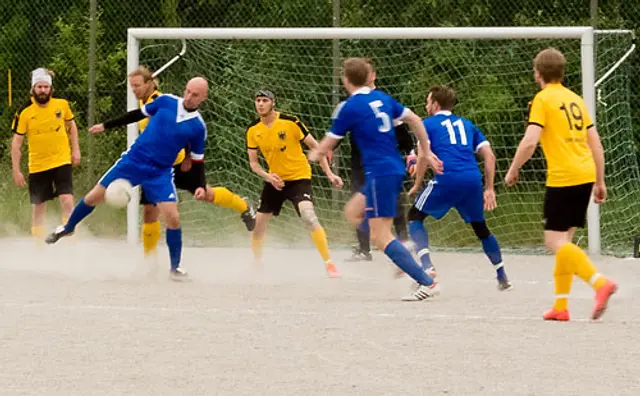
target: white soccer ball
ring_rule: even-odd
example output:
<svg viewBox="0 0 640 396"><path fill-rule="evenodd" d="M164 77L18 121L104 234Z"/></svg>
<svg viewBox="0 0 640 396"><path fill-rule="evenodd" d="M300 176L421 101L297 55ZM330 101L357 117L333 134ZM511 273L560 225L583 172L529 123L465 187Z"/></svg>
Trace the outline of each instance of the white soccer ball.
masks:
<svg viewBox="0 0 640 396"><path fill-rule="evenodd" d="M105 200L108 205L118 208L122 208L126 207L130 200L133 188L129 181L125 179L116 179L107 187L105 195Z"/></svg>

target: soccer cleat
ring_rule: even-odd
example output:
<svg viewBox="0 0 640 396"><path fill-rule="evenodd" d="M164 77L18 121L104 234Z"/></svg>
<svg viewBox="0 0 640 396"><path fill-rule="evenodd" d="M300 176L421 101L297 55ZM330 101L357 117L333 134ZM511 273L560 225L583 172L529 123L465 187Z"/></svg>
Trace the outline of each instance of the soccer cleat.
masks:
<svg viewBox="0 0 640 396"><path fill-rule="evenodd" d="M351 262L368 261L372 261L372 256L370 252L366 252L356 247L354 247L352 256L347 259L346 260L346 261Z"/></svg>
<svg viewBox="0 0 640 396"><path fill-rule="evenodd" d="M439 283L435 282L430 286L420 285L410 294L402 298L402 301L421 301L430 298L434 297L440 294L440 288Z"/></svg>
<svg viewBox="0 0 640 396"><path fill-rule="evenodd" d="M327 274L329 277L334 279L336 278L340 278L341 276L340 272L337 269L333 263L330 262L325 265L325 266Z"/></svg>
<svg viewBox="0 0 640 396"><path fill-rule="evenodd" d="M176 281L186 281L189 279L188 275L186 271L179 267L178 268L172 269L171 268L170 275L170 279Z"/></svg>
<svg viewBox="0 0 640 396"><path fill-rule="evenodd" d="M543 314L543 319L547 321L569 321L570 319L570 315L568 310L562 310L558 311L553 308Z"/></svg>
<svg viewBox="0 0 640 396"><path fill-rule="evenodd" d="M247 198L243 198L247 205L247 210L242 213L241 216L242 221L244 222L247 229L250 232L254 230L256 222L256 211L255 207L251 201Z"/></svg>
<svg viewBox="0 0 640 396"><path fill-rule="evenodd" d="M606 282L601 288L596 291L595 298L595 304L591 319L596 320L600 318L604 313L607 307L609 298L617 292L618 286L614 281L610 280L606 280Z"/></svg>
<svg viewBox="0 0 640 396"><path fill-rule="evenodd" d="M502 279L498 279L498 283L497 288L499 291L507 291L512 289L513 287L512 285L506 277Z"/></svg>
<svg viewBox="0 0 640 396"><path fill-rule="evenodd" d="M60 239L67 236L73 235L73 232L71 232L67 231L65 227L61 225L61 226L57 227L55 231L47 236L45 240L46 244L54 244Z"/></svg>

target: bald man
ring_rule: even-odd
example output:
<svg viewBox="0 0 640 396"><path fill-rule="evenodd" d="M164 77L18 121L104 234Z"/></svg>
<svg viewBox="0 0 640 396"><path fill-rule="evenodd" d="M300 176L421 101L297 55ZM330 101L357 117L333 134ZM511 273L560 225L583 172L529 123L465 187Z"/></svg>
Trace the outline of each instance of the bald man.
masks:
<svg viewBox="0 0 640 396"><path fill-rule="evenodd" d="M104 201L106 189L114 180L125 179L133 186L141 185L149 202L156 205L165 220L167 245L169 250L171 264L170 275L173 280L181 280L187 278L187 273L180 266L182 246L182 234L177 203L177 194L173 181L173 164L178 153L185 147L190 147L190 157L193 171L198 175L197 186L194 192L195 199L206 199L207 187L204 169L204 153L207 130L205 123L198 110L201 103L208 97L208 82L199 76L190 80L187 84L182 98L171 95L161 95L152 102L115 119L93 126L88 131L93 134L139 121L150 116L150 121L144 132L110 169L106 172L95 186L75 207L67 223L59 227L47 237L46 242L51 244L66 236L73 234L77 225L94 210L96 206Z"/></svg>

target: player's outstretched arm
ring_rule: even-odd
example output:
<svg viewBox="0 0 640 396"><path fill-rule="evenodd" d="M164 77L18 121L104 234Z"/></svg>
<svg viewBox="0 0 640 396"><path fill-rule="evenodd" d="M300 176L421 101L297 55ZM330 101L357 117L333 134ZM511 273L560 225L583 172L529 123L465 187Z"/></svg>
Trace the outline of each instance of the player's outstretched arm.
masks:
<svg viewBox="0 0 640 396"><path fill-rule="evenodd" d="M505 184L508 186L512 186L517 182L520 168L529 160L535 151L542 132L542 126L535 124L529 124L526 130L525 135L518 146L517 150L505 179Z"/></svg>
<svg viewBox="0 0 640 396"><path fill-rule="evenodd" d="M323 158L326 159L327 153L331 151L335 148L337 144L339 139L328 134L321 139L321 140L316 147L311 149L308 155L309 161L314 162L320 162Z"/></svg>
<svg viewBox="0 0 640 396"><path fill-rule="evenodd" d="M483 159L484 165L484 209L488 211L494 210L497 206L494 184L496 158L489 144L485 144L480 147L477 154Z"/></svg>
<svg viewBox="0 0 640 396"><path fill-rule="evenodd" d="M140 108L130 111L123 115L114 119L109 120L101 124L97 124L89 128L89 132L93 134L102 132L107 129L110 129L125 126L129 124L137 122L147 117Z"/></svg>
<svg viewBox="0 0 640 396"><path fill-rule="evenodd" d="M426 130L422 121L414 112L406 108L400 119L408 125L418 141L417 159L414 185L409 192L410 195L414 194L422 185L424 181L424 176L426 172L427 166L431 167L436 174L442 174L443 170L443 163L431 150L430 144Z"/></svg>
<svg viewBox="0 0 640 396"><path fill-rule="evenodd" d="M595 127L591 126L587 131L587 143L592 153L592 155L596 168L596 180L593 194L595 203L601 203L605 201L607 194L605 180L605 161L603 149L599 135Z"/></svg>
<svg viewBox="0 0 640 396"><path fill-rule="evenodd" d="M340 189L343 185L343 182L341 178L333 173L326 155L325 155L320 158L319 163L322 169L327 176L332 185ZM319 146L319 144L311 134L307 134L303 141L307 147L311 150L317 149ZM327 153L330 151L329 149Z"/></svg>

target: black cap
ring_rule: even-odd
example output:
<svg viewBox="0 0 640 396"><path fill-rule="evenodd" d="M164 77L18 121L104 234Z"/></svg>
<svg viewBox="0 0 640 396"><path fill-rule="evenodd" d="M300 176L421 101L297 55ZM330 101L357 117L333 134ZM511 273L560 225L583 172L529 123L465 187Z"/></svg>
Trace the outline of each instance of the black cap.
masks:
<svg viewBox="0 0 640 396"><path fill-rule="evenodd" d="M263 97L265 97L275 101L275 97L274 93L270 90L266 89L260 89L255 93L254 98Z"/></svg>

